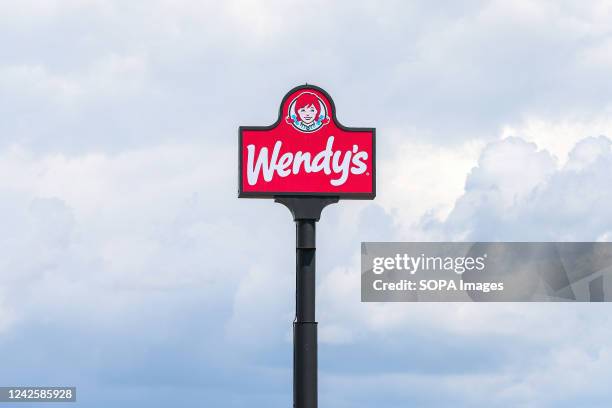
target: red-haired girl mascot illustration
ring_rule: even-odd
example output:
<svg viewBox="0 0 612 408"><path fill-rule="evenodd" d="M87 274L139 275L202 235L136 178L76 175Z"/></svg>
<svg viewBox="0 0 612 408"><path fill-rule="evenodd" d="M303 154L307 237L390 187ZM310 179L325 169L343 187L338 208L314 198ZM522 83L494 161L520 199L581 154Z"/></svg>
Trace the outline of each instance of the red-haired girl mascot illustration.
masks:
<svg viewBox="0 0 612 408"><path fill-rule="evenodd" d="M289 106L286 122L293 125L297 129L303 132L313 132L330 122L327 110L325 105L318 96L311 92L303 92L298 97L293 100Z"/></svg>

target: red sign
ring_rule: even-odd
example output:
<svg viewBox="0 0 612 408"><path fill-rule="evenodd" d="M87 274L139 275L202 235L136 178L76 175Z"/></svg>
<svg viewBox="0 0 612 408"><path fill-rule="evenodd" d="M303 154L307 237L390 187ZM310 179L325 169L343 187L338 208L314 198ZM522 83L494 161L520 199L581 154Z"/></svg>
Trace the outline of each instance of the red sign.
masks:
<svg viewBox="0 0 612 408"><path fill-rule="evenodd" d="M239 197L269 197L291 195L330 196L357 199L373 199L375 195L375 128L348 128L337 122L334 102L324 89L310 85L295 87L284 97L276 123L270 126L240 126L239 131Z"/></svg>

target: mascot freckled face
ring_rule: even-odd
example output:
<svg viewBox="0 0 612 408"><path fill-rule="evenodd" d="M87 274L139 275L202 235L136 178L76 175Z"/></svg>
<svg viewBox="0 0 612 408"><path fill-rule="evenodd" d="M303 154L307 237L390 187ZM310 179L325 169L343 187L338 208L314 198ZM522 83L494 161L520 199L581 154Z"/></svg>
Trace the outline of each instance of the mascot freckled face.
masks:
<svg viewBox="0 0 612 408"><path fill-rule="evenodd" d="M296 102L295 109L300 119L304 124L309 125L313 122L319 117L320 110L319 106L319 102L315 95L309 93L305 93L300 96Z"/></svg>

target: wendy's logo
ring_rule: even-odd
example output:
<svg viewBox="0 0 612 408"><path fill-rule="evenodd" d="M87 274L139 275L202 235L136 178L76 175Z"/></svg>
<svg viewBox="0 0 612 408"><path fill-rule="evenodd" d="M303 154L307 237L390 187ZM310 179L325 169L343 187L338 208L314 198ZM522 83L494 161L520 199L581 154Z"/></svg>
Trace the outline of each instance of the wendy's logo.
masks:
<svg viewBox="0 0 612 408"><path fill-rule="evenodd" d="M347 127L340 124L335 117L334 103L330 95L322 89L313 85L301 85L290 90L282 99L275 123L269 126L240 126L238 130L239 136L239 197L277 198L284 196L325 197L340 197L344 199L374 199L376 191L375 128Z"/></svg>
<svg viewBox="0 0 612 408"><path fill-rule="evenodd" d="M323 126L329 123L330 120L325 103L315 94L311 92L301 92L289 105L287 115L285 119L287 123L292 125L297 130L308 133L317 131Z"/></svg>

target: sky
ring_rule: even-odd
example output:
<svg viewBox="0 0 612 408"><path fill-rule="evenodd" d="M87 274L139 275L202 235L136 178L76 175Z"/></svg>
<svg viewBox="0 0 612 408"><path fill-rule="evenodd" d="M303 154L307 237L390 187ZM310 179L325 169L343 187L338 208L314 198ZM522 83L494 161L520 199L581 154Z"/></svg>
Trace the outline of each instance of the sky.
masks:
<svg viewBox="0 0 612 408"><path fill-rule="evenodd" d="M288 407L292 400L292 323L294 312L294 226L288 209L269 200L237 200L237 126L273 124L281 99L290 88L305 83L320 85L333 96L341 124L377 128L377 198L371 202L344 201L325 209L318 230L319 403L321 407L607 407L612 396L612 324L607 304L361 304L359 252L361 241L607 241L612 239L612 80L612 1L329 1L63 0L0 1L0 385L77 385L79 407Z"/></svg>

